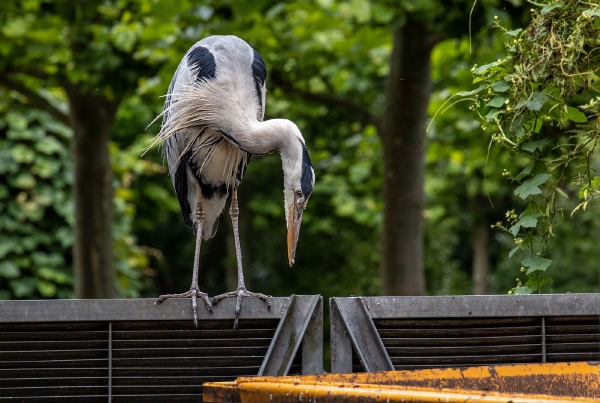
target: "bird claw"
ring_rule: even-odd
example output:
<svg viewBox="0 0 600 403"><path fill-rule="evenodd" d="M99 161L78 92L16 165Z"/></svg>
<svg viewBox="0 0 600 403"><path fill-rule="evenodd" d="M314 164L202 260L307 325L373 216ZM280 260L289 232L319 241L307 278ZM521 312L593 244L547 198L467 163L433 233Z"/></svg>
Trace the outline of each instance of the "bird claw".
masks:
<svg viewBox="0 0 600 403"><path fill-rule="evenodd" d="M241 310L241 301L243 297L255 297L260 299L267 304L267 308L270 312L271 304L269 298L271 297L261 293L257 293L248 291L245 287L238 287L237 290L218 295L213 298L213 305L217 305L217 303L226 298L236 297L235 315L234 322L234 329L238 328L238 322L239 314Z"/></svg>
<svg viewBox="0 0 600 403"><path fill-rule="evenodd" d="M212 305L209 298L207 293L200 291L197 287L193 287L188 291L183 293L177 294L167 294L159 296L156 300L154 304L161 303L167 299L173 299L190 298L192 303L193 319L194 324L196 328L198 327L197 310L197 299L199 296L203 300L208 311L212 314Z"/></svg>

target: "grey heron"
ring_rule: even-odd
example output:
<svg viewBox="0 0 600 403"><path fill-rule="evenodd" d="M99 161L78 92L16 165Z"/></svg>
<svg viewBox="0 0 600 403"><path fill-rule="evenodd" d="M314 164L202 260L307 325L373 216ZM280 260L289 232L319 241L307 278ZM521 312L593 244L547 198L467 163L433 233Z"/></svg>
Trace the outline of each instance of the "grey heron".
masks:
<svg viewBox="0 0 600 403"><path fill-rule="evenodd" d="M268 154L278 150L281 156L284 178L284 204L286 212L288 261L291 267L294 261L303 212L313 190L315 175L303 137L296 124L286 119L264 120L267 68L260 54L243 40L235 36L212 36L201 40L191 47L182 59L170 84L163 109L161 128L152 145L164 142L164 153L185 224L195 231L196 243L191 289L181 294L168 294L158 297L157 302L172 298L191 298L194 323L197 327L197 299L202 298L208 310L212 312L211 302L207 294L199 289L198 278L201 240L212 238L216 233L219 217L225 206L226 200L231 195L230 214L232 220L237 262L238 280L237 290L213 297L213 305L227 297L236 297L234 328L237 327L242 297L258 297L270 307L269 296L248 291L245 287L238 227L239 213L237 191L251 156Z"/></svg>

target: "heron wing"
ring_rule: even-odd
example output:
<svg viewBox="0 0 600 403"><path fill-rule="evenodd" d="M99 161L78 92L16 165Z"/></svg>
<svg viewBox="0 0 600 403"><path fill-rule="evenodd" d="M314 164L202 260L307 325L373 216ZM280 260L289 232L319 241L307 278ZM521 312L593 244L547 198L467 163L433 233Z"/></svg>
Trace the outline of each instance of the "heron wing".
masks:
<svg viewBox="0 0 600 403"><path fill-rule="evenodd" d="M191 216L192 212L189 202L188 193L190 189L188 170L189 162L193 152L190 146L203 133L202 128L191 129L181 130L166 139L165 143L164 152L169 168L170 175L176 192L185 224L189 227L193 225ZM170 84L163 109L163 127L167 127L174 112L173 108L174 96L183 86L189 85L192 81L201 82L215 78L216 65L214 57L208 49L197 43L188 52L179 65Z"/></svg>

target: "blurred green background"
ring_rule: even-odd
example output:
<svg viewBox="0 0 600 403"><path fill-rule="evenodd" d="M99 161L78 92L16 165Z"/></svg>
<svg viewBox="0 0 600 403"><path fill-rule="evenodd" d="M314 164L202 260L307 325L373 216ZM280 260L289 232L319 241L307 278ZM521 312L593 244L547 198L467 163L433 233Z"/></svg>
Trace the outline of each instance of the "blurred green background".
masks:
<svg viewBox="0 0 600 403"><path fill-rule="evenodd" d="M525 203L513 195L514 186L500 175L504 169L519 171L523 163L494 145L475 120L467 102L457 103L437 116L426 133L425 125L452 94L473 88L471 68L503 56L503 33L491 27L495 15L509 26L524 27L530 19L529 4L521 0L477 2L424 0L378 1L254 1L106 0L100 1L3 0L0 14L0 299L73 298L74 184L73 107L94 115L96 107L85 100L101 98L115 108L107 140L112 170L112 253L118 297L150 297L189 289L195 239L181 218L177 200L160 152L154 148L142 156L142 150L159 130L159 123L148 126L160 112L170 80L185 51L199 39L214 34L234 34L244 39L262 54L269 70L266 118L283 117L295 121L304 134L316 172L316 185L304 219L294 268L287 267L281 164L278 154L253 158L239 190L242 245L248 289L276 296L319 293L324 296L381 295L381 242L383 222L383 145L376 125L365 116L380 116L386 108L385 89L395 33L408 21L421 22L436 40L431 52L431 86L422 90L429 101L427 121L422 125L425 147L423 266L427 294L505 293L516 284L522 256L507 257L514 245L512 237L491 228L509 209L524 210ZM554 262L550 273L555 282L544 291L596 292L600 290L600 213L590 207L571 218L566 212L546 253ZM216 237L202 245L200 288L211 296L236 288L235 261L229 216L223 215ZM478 269L485 279L474 287L473 275ZM569 213L578 202L564 199L564 209ZM83 94L80 105L73 104L74 94Z"/></svg>

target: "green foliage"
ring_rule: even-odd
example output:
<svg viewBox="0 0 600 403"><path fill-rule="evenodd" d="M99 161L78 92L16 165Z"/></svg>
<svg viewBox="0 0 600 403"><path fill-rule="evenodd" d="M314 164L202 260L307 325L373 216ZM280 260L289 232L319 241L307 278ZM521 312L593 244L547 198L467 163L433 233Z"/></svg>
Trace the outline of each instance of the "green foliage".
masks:
<svg viewBox="0 0 600 403"><path fill-rule="evenodd" d="M478 89L471 94L474 100L474 109L482 125L489 131L494 142L509 149L512 154L527 162L527 166L516 176L507 170L503 175L518 185L514 191L515 195L528 202L529 206L518 216L512 212L507 215L511 227L498 223L496 227L506 230L514 236L517 244L511 255L519 249L527 250L532 256L522 262L533 263L525 273L530 277L525 285L512 290L518 294L540 289L552 280L544 273L552 261L538 256L544 254L555 225L563 217L558 199L574 193L579 195L580 201L573 212L600 198L599 178L594 172L595 151L600 134L597 121L599 98L594 94L599 90L593 85L600 65L599 49L600 4L573 1L547 3L542 9L532 9L533 20L525 30L507 30L496 17L496 25L506 36L506 55L496 61L472 69Z"/></svg>
<svg viewBox="0 0 600 403"><path fill-rule="evenodd" d="M10 109L6 105L0 110L0 174L5 180L0 186L0 299L54 297L67 298L72 296L72 273L69 267L69 249L73 241L71 230L73 208L70 198L70 186L72 182L72 170L67 145L70 133L64 126L57 124L42 111Z"/></svg>
<svg viewBox="0 0 600 403"><path fill-rule="evenodd" d="M71 298L73 294L73 277L71 267L71 247L73 243L73 204L71 199L72 167L68 144L71 134L69 129L57 123L45 113L28 108L22 109L17 103L9 101L5 93L0 93L7 101L0 114L0 173L6 181L0 185L0 299L49 298ZM119 295L125 297L137 297L148 284L148 277L143 275L149 261L145 250L139 246L132 232L135 213L135 203L128 191L138 175L150 175L165 172L161 166L139 159L141 145L137 143L128 149L119 149L113 145L111 149L114 170L117 175L115 183L115 215L114 238L116 267Z"/></svg>

